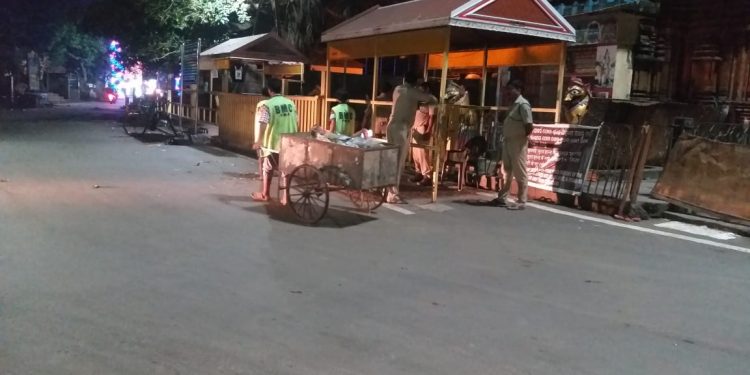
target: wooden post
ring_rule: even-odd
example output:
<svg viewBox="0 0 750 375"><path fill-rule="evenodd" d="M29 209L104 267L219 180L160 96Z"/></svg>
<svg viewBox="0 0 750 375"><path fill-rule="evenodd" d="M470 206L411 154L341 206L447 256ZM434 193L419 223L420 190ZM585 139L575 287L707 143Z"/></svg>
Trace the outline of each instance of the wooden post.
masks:
<svg viewBox="0 0 750 375"><path fill-rule="evenodd" d="M209 122L216 124L217 122L216 118L214 115L214 85L213 68L209 73Z"/></svg>
<svg viewBox="0 0 750 375"><path fill-rule="evenodd" d="M448 124L442 122L447 121L445 100L445 96L447 88L448 71L449 63L450 41L450 30L447 30L446 33L442 61L441 81L439 102L440 106L437 125L435 132L433 141L435 145L433 168L433 180L432 203L437 202L437 198L440 173L443 168L443 156L446 146L445 141Z"/></svg>
<svg viewBox="0 0 750 375"><path fill-rule="evenodd" d="M748 59L747 46L743 46L741 51L740 64L741 69L740 74L740 86L738 95L735 99L738 101L745 101L746 99L748 79L748 75L750 68L748 65Z"/></svg>
<svg viewBox="0 0 750 375"><path fill-rule="evenodd" d="M734 100L735 96L735 89L737 66L737 59L736 49L733 48L731 52L731 62L729 79L728 94L728 99L730 102Z"/></svg>
<svg viewBox="0 0 750 375"><path fill-rule="evenodd" d="M228 70L221 70L221 81L222 79L221 88L222 92L227 93L229 92L229 81L230 79Z"/></svg>
<svg viewBox="0 0 750 375"><path fill-rule="evenodd" d="M264 62L262 66L261 75L261 81L262 89L267 87L266 68L268 62Z"/></svg>
<svg viewBox="0 0 750 375"><path fill-rule="evenodd" d="M487 77L488 73L488 47L486 44L484 48L483 60L483 64L481 76L482 81L481 83L481 87L480 106L484 107L486 104ZM480 115L479 133L484 135L485 121L485 117L484 109L480 110L481 116Z"/></svg>
<svg viewBox="0 0 750 375"><path fill-rule="evenodd" d="M374 101L375 101L379 93L379 87L380 63L380 59L377 55L374 57L373 78L373 83L371 101ZM374 132L375 128L376 110L376 106L371 102L370 104L371 112L370 125L370 129Z"/></svg>
<svg viewBox="0 0 750 375"><path fill-rule="evenodd" d="M495 114L495 126L499 126L500 115L500 108L502 104L503 97L502 96L503 92L502 91L502 78L504 71L503 67L497 67L497 74L495 104L496 109Z"/></svg>
<svg viewBox="0 0 750 375"><path fill-rule="evenodd" d="M343 84L343 88L346 89L347 89L347 85L348 69L348 59L345 59L344 61L344 65Z"/></svg>
<svg viewBox="0 0 750 375"><path fill-rule="evenodd" d="M485 44L483 59L482 77L481 90L480 105L485 107L486 101L487 80L488 70L488 48Z"/></svg>
<svg viewBox="0 0 750 375"><path fill-rule="evenodd" d="M558 75L558 79L557 96L555 116L555 123L560 123L562 116L562 107L564 96L564 80L565 76L566 56L566 43L561 41L560 46L561 49L560 54L559 68Z"/></svg>
<svg viewBox="0 0 750 375"><path fill-rule="evenodd" d="M328 107L327 100L329 98L330 86L330 69L331 65L330 56L330 48L326 47L326 67L323 78L321 84L321 91L323 98L320 111L320 121L321 119L320 125L325 127Z"/></svg>
<svg viewBox="0 0 750 375"><path fill-rule="evenodd" d="M189 115L192 119L194 123L194 129L193 134L197 134L198 123L199 119L198 90L198 84L190 84L190 102Z"/></svg>

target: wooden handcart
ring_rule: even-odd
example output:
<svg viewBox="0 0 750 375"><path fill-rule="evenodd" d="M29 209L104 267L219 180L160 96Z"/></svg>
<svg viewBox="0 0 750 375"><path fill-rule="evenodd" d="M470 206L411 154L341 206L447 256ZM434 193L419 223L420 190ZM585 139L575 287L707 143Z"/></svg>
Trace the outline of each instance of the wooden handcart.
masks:
<svg viewBox="0 0 750 375"><path fill-rule="evenodd" d="M289 206L300 221L307 224L314 224L320 221L327 212L330 200L330 192L339 191L345 194L358 209L370 212L381 206L386 198L387 188L398 184L398 168L399 146L383 144L373 148L359 148L316 139L311 133L295 133L282 135L279 156L279 170L284 178L279 185L279 194L283 196L282 202Z"/></svg>

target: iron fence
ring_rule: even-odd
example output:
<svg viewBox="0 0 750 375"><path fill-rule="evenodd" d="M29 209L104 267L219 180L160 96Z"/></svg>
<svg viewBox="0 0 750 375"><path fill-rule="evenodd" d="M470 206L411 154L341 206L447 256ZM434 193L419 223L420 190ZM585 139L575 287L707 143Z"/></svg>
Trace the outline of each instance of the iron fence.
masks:
<svg viewBox="0 0 750 375"><path fill-rule="evenodd" d="M733 143L745 145L750 145L750 124L725 123L707 122L697 125L692 131L688 131L689 134L716 141L728 143Z"/></svg>

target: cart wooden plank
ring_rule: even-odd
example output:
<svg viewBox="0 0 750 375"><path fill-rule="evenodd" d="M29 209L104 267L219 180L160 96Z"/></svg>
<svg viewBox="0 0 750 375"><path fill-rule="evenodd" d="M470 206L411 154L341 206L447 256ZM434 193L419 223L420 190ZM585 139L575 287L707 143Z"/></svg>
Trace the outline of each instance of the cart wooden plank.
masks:
<svg viewBox="0 0 750 375"><path fill-rule="evenodd" d="M282 134L279 159L279 168L281 172L288 174L299 165L309 165L318 169L329 168L334 168L341 174L345 175L349 185L344 188L355 190L364 190L395 185L398 180L398 167L399 147L391 144L385 144L381 147L363 149L315 139L310 133Z"/></svg>

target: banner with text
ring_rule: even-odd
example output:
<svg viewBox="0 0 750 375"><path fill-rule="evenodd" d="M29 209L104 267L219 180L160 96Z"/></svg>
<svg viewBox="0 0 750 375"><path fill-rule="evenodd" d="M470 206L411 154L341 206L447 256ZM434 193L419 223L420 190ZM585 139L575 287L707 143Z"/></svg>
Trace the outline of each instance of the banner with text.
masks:
<svg viewBox="0 0 750 375"><path fill-rule="evenodd" d="M553 192L578 195L582 191L584 180L589 168L598 135L599 127L595 127L561 124L552 125L535 125L530 138L530 145L528 151L527 169L529 186Z"/></svg>

